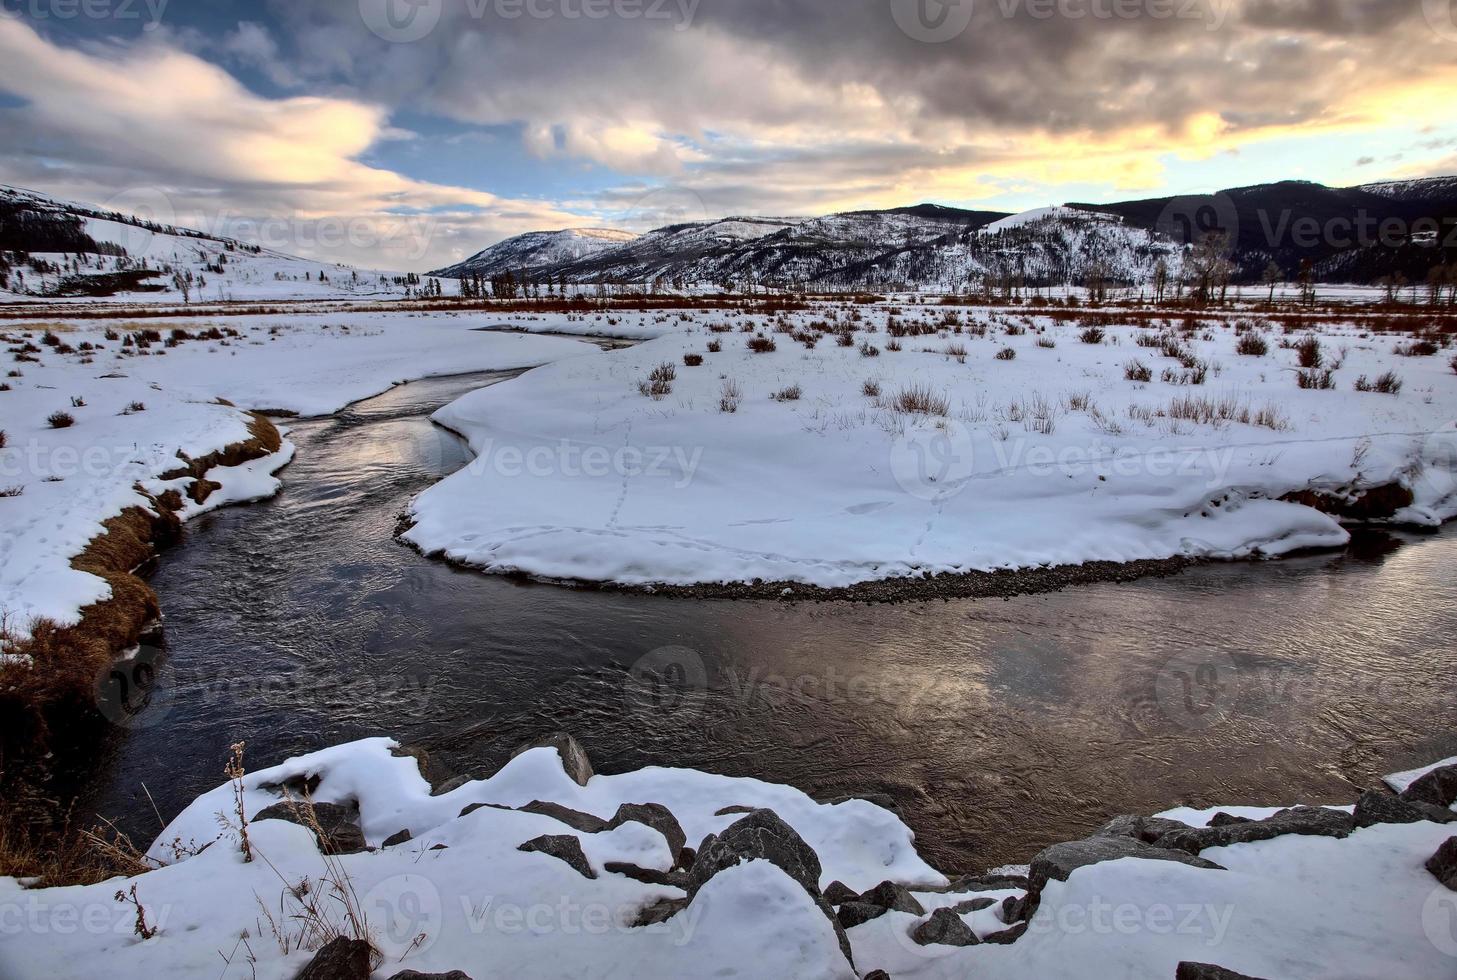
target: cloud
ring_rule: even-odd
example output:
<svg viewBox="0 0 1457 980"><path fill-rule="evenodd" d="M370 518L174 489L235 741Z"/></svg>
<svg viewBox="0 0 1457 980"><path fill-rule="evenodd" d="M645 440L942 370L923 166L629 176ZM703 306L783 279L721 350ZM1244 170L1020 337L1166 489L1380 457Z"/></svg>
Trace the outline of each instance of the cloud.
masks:
<svg viewBox="0 0 1457 980"><path fill-rule="evenodd" d="M0 58L8 67L0 87L22 103L0 111L0 124L9 135L0 156L0 179L98 203L141 187L163 191L181 222L209 228L263 217L285 216L298 225L297 250L320 258L318 241L307 232L311 222L344 219L400 228L399 212L430 211L428 218L413 224L426 239L394 244L397 256L414 253L411 268L455 256L465 231L475 242L540 226L576 223L573 215L532 202L506 200L480 191L422 182L361 163L357 158L381 139L398 137L383 106L348 99L305 96L269 100L249 92L222 68L156 40L68 49L51 43L19 21L0 19ZM239 49L268 55L256 33L237 33ZM380 265L390 257L362 249L344 259Z"/></svg>

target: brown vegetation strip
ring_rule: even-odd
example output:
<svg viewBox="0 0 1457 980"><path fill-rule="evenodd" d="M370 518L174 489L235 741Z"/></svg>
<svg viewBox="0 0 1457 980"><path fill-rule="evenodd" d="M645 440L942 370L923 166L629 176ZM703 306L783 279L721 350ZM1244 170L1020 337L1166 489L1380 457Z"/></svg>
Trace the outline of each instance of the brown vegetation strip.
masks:
<svg viewBox="0 0 1457 980"><path fill-rule="evenodd" d="M72 562L72 568L95 575L109 584L110 596L81 610L80 622L67 628L45 620L33 623L28 639L0 636L0 651L32 658L30 666L0 665L0 794L6 793L18 763L45 751L56 728L94 716L97 682L119 653L135 645L160 614L157 595L136 571L181 536L178 512L184 503L180 494L171 491L151 500L154 509L132 507L103 523L104 530ZM218 485L202 478L212 467L236 465L276 453L283 443L279 432L269 420L256 414L250 423L250 438L200 459L184 459L184 466L164 476L169 479L191 476L198 480L190 495L200 504Z"/></svg>

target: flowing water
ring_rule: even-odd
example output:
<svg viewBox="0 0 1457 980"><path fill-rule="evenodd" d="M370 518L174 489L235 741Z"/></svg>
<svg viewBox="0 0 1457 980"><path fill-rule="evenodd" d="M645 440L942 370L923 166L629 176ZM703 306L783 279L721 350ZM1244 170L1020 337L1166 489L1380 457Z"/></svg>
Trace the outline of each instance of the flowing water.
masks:
<svg viewBox="0 0 1457 980"><path fill-rule="evenodd" d="M155 700L85 773L83 804L147 838L183 804L218 783L229 744L244 739L253 768L346 740L385 734L426 748L460 772L490 775L520 742L561 729L575 733L603 773L663 764L792 783L820 799L872 794L894 804L917 834L920 850L943 869L969 871L1026 859L1044 844L1076 837L1114 815L1190 804L1345 802L1381 773L1457 754L1457 535L1365 539L1359 549L1274 563L1201 566L1180 575L1008 600L942 601L884 606L685 600L527 584L455 570L398 544L396 523L411 497L468 461L463 444L428 423L429 412L464 393L510 375L481 375L405 385L332 418L292 424L299 453L276 500L204 516L188 527L188 542L166 555L152 578L166 612L167 669Z"/></svg>

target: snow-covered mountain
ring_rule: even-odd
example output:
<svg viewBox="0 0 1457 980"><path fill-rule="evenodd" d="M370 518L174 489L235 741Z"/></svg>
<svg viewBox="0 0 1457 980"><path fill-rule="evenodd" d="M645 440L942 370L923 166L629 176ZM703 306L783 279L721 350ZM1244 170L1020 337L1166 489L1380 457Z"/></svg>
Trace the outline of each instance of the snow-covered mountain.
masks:
<svg viewBox="0 0 1457 980"><path fill-rule="evenodd" d="M609 229L584 228L545 232L534 232L514 237L490 247L456 265L440 271L438 275L450 278L464 278L477 275L485 278L511 271L573 263L587 258L599 252L625 245L639 237L629 232Z"/></svg>
<svg viewBox="0 0 1457 980"><path fill-rule="evenodd" d="M732 288L755 284L783 287L847 289L968 289L993 281L1043 285L1084 281L1093 273L1112 284L1138 285L1150 280L1160 259L1178 267L1183 248L1116 216L1070 207L1044 208L1018 215L922 205L894 210L849 212L816 218L739 217L670 226L571 261L533 261L541 235L522 236L500 244L469 263L435 273L446 276L508 270L539 281L562 279L582 285L601 282ZM512 257L505 269L497 263L502 255Z"/></svg>
<svg viewBox="0 0 1457 980"><path fill-rule="evenodd" d="M129 302L151 299L162 302L199 301L362 298L402 296L421 285L418 275L362 269L305 259L234 238L186 228L136 215L135 211L159 211L143 195L127 203L133 210L126 212L60 200L33 191L0 185L0 299L35 297L122 298Z"/></svg>
<svg viewBox="0 0 1457 980"><path fill-rule="evenodd" d="M1435 177L1385 181L1362 185L1357 189L1403 202L1450 202L1457 198L1457 176L1441 176Z"/></svg>

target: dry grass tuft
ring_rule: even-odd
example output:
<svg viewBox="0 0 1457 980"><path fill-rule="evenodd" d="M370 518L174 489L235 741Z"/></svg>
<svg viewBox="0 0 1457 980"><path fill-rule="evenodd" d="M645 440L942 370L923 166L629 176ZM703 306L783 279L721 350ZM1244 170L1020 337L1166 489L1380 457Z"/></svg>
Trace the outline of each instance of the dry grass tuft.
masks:
<svg viewBox="0 0 1457 980"><path fill-rule="evenodd" d="M949 400L943 395L937 394L929 386L917 384L901 389L891 399L891 407L896 411L908 414L915 414L944 417L950 414Z"/></svg>

